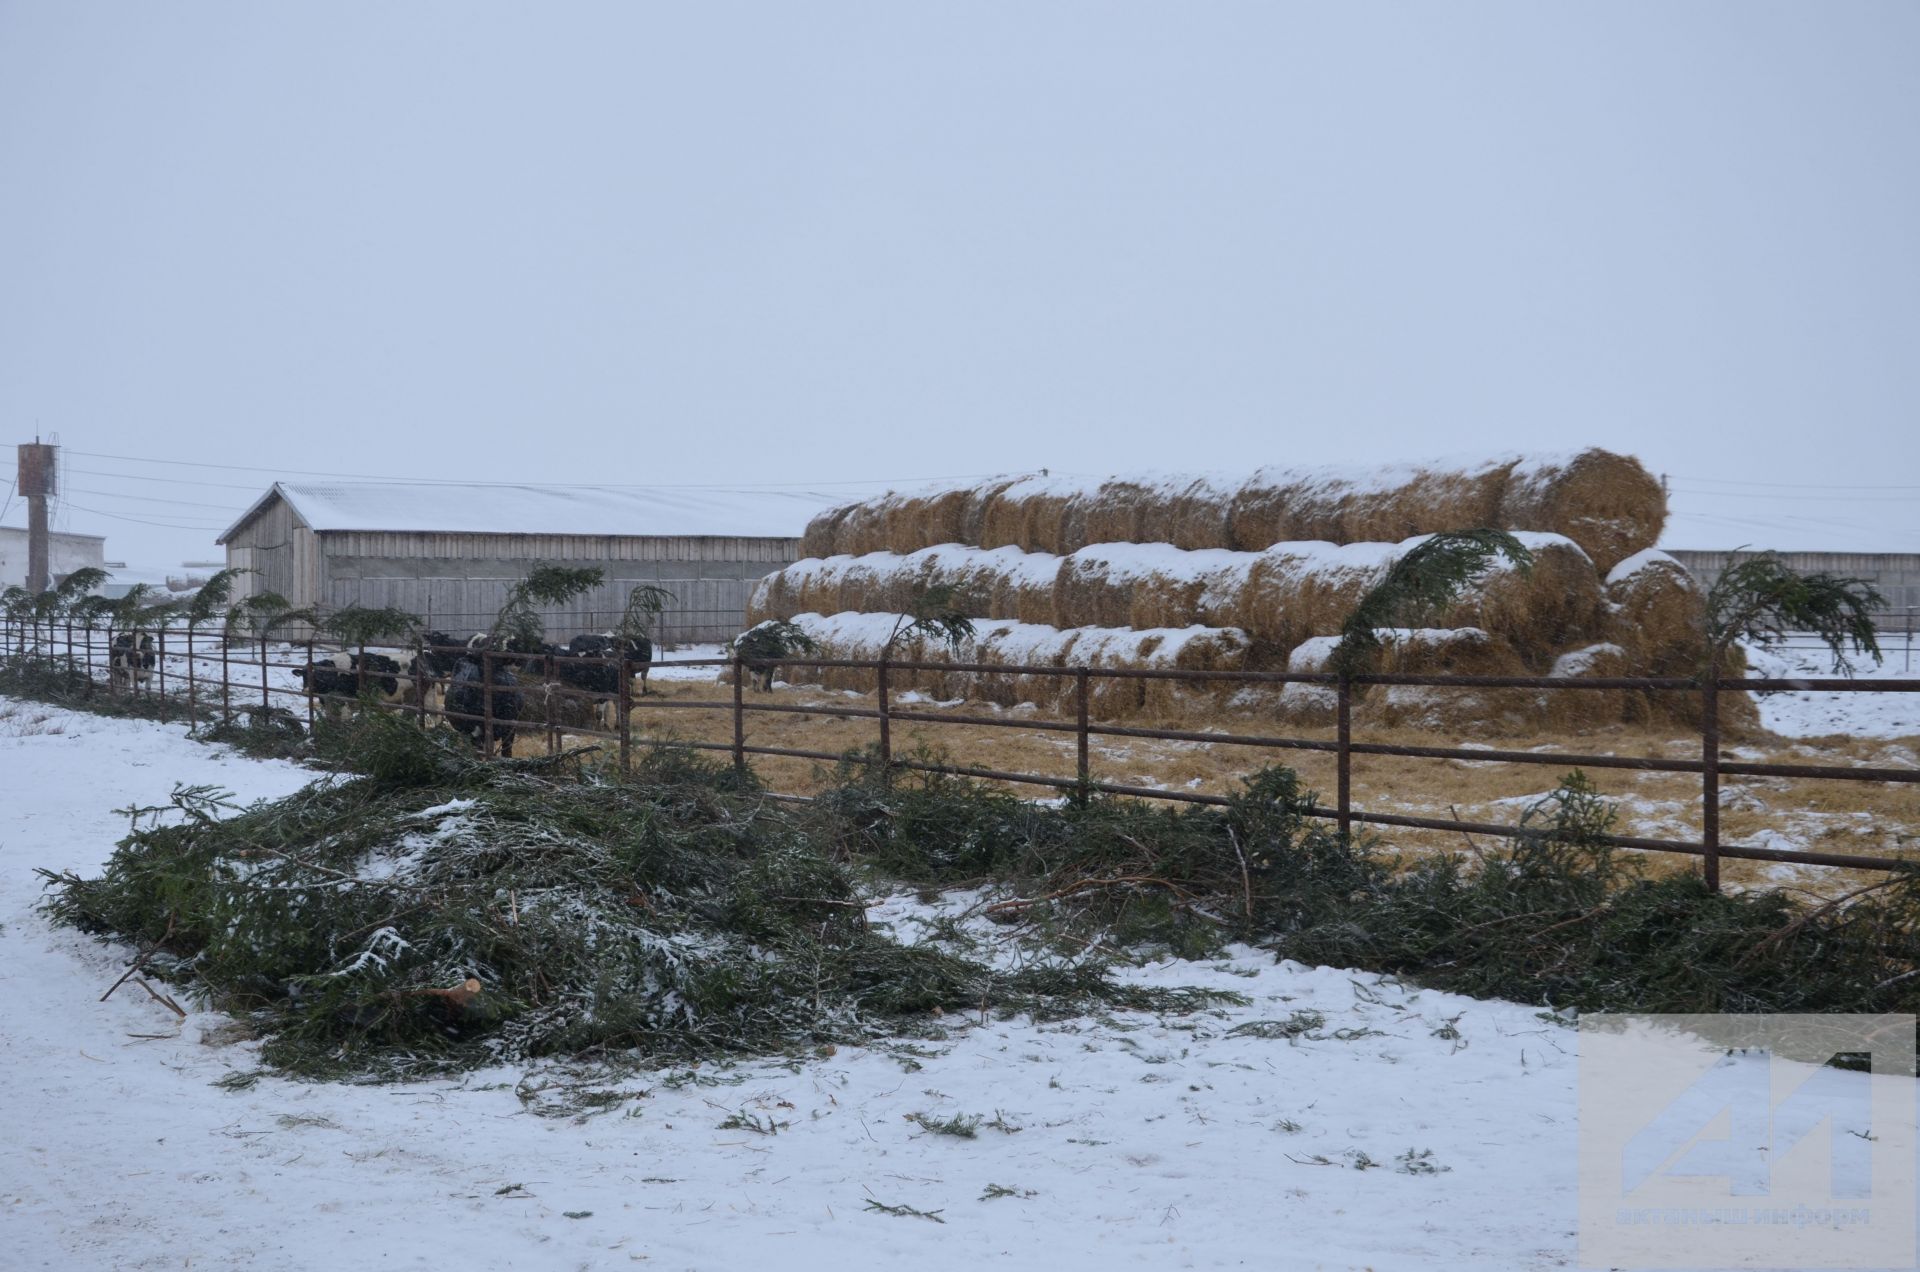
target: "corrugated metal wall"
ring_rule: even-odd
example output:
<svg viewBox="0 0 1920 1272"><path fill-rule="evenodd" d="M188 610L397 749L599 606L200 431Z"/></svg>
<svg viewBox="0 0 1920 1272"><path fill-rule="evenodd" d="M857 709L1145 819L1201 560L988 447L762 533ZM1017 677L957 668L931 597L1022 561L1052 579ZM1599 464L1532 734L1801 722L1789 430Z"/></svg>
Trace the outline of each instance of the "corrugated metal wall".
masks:
<svg viewBox="0 0 1920 1272"><path fill-rule="evenodd" d="M1888 608L1896 613L1920 606L1920 553L1854 553L1788 552L1779 554L1784 564L1803 572L1824 572L1859 578L1870 583L1885 596ZM1728 551L1669 550L1703 585L1710 586L1734 554Z"/></svg>

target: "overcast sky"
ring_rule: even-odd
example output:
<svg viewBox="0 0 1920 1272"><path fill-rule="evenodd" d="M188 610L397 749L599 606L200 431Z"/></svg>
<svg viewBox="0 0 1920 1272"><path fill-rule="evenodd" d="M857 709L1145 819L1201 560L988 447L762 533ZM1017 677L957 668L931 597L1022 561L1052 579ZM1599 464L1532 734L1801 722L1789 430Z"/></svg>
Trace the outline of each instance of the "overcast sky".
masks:
<svg viewBox="0 0 1920 1272"><path fill-rule="evenodd" d="M65 525L109 535L109 556L157 564L213 554L212 535L275 476L318 471L508 481L818 485L1026 469L1212 468L1601 445L1638 454L1675 489L1670 547L1920 549L1920 3L1730 3L911 3L126 3L0 0L0 413L12 441L56 433L67 449Z"/></svg>

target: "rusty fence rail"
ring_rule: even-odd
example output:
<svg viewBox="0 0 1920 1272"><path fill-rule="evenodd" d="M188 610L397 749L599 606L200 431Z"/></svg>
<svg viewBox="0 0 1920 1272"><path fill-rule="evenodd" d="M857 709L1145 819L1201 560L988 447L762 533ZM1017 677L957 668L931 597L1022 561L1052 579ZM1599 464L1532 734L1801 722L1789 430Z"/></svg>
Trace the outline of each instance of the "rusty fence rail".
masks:
<svg viewBox="0 0 1920 1272"><path fill-rule="evenodd" d="M1884 871L1920 869L1919 860L1723 843L1719 823L1722 778L1767 777L1920 785L1920 768L1747 762L1722 757L1717 696L1726 691L1800 691L1920 694L1920 679L1453 676L1034 666L935 661L783 658L782 669L858 669L874 673L873 706L805 705L756 700L745 693L745 682L756 669L736 658L655 660L650 668L711 668L729 675L733 692L725 699L686 700L632 692L642 664L624 659L520 654L480 650L479 713L449 710L443 681L410 683L412 698L383 704L429 722L471 725L484 752L519 733L544 733L556 748L562 734L617 744L623 775L634 747L667 744L727 753L742 769L754 755L877 765L888 771L925 771L1052 789L1080 799L1095 793L1204 805L1227 805L1225 796L1098 781L1090 768L1090 740L1097 737L1151 739L1332 754L1337 769L1334 804L1311 811L1350 835L1355 823L1514 838L1526 833L1516 826L1367 811L1352 803L1352 764L1356 755L1699 775L1702 837L1695 841L1606 834L1600 841L1619 848L1699 856L1707 885L1718 889L1723 858ZM1353 736L1352 709L1356 689L1375 685L1569 692L1626 690L1696 695L1701 723L1698 760L1473 747L1417 746L1369 742ZM153 694L163 706L179 701L190 722L217 706L223 715L295 699L310 726L335 702L273 680L273 671L295 672L327 654L374 652L405 659L414 649L345 650L310 640L288 643L255 636L241 641L190 631L158 632L151 677L140 682L112 672L110 651L115 633L58 625L26 631L18 624L0 624L0 653L37 656L95 684L101 670L109 693ZM1107 679L1320 686L1335 691L1335 735L1332 739L1130 726L1097 721L1090 710L1093 681ZM1076 774L1071 778L920 760L894 753L894 723L1017 729L1075 735ZM902 707L892 687L893 673L921 671L1033 676L1071 681L1072 719L1010 718ZM747 721L754 715L799 714L875 722L877 747L871 753L779 747L750 742ZM728 712L733 736L726 743L649 736L633 722L647 711ZM558 679L569 665L597 667L611 673L613 689L581 688ZM530 686L494 685L496 669L538 663L553 674ZM560 720L568 701L612 712L604 728ZM387 675L362 664L354 680L363 691ZM423 652L462 656L466 646L433 646ZM507 713L510 693L519 699L519 711Z"/></svg>

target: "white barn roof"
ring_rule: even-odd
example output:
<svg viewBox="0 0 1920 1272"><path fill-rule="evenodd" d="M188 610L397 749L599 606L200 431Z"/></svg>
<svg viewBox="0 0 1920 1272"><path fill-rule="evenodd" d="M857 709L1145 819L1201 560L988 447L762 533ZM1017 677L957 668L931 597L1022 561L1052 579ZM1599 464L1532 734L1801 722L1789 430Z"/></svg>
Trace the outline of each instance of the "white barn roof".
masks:
<svg viewBox="0 0 1920 1272"><path fill-rule="evenodd" d="M800 538L810 517L845 498L816 492L711 490L661 487L638 489L485 484L377 482L277 483L216 540L224 544L277 495L286 500L312 530L442 533Z"/></svg>

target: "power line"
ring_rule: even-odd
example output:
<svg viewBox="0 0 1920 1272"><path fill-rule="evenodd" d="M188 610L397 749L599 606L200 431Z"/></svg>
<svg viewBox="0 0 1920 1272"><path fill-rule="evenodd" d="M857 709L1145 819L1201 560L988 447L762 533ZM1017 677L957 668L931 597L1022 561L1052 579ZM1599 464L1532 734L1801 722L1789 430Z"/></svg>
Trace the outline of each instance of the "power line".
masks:
<svg viewBox="0 0 1920 1272"><path fill-rule="evenodd" d="M1782 483L1708 477L1694 477L1675 474L1674 479L1705 484L1731 485L1755 487L1769 487L1785 489L1818 489L1842 491L1877 490L1920 491L1920 485L1829 484L1807 483Z"/></svg>
<svg viewBox="0 0 1920 1272"><path fill-rule="evenodd" d="M1669 493L1704 498L1732 498L1777 501L1785 500L1823 502L1890 502L1913 503L1916 497L1911 495L1864 495L1844 493L1824 494L1801 494L1778 492L1746 491L1717 491L1695 490L1677 487ZM1880 489L1872 487L1863 487L1859 489ZM1884 489L1900 489L1895 486Z"/></svg>
<svg viewBox="0 0 1920 1272"><path fill-rule="evenodd" d="M69 466L64 471L89 476L105 477L120 480L140 481L173 485L190 485L249 491L257 494L261 492L261 486L257 483L215 482L170 475L162 476L133 473L124 473L80 468Z"/></svg>
<svg viewBox="0 0 1920 1272"><path fill-rule="evenodd" d="M62 505L79 511L113 519L163 528L189 530L211 530L216 531L225 529L225 525L220 523L180 522L164 522L128 516L73 504L67 501Z"/></svg>
<svg viewBox="0 0 1920 1272"><path fill-rule="evenodd" d="M197 501L185 501L113 491L105 491L82 488L68 487L69 492L104 496L106 497L211 509L226 512L231 512L236 516L244 505L237 506L232 504L214 504Z"/></svg>

